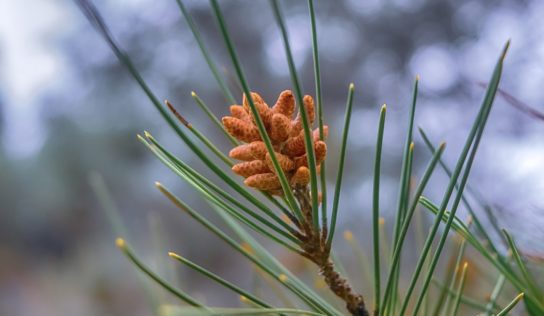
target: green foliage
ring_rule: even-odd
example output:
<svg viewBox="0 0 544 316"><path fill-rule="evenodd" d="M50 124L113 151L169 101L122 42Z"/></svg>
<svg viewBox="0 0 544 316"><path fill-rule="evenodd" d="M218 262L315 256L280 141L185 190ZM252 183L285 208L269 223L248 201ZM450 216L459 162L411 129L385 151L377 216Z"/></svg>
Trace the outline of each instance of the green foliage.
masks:
<svg viewBox="0 0 544 316"><path fill-rule="evenodd" d="M484 98L453 171L440 159L445 147L444 142L436 149L420 127L420 133L432 156L415 189L411 193L412 164L414 152L413 128L417 102L418 78L415 83L402 161L394 229L391 244L391 253L384 252L385 236L380 220L380 191L381 153L385 128L385 105L380 112L376 148L372 207L373 251L373 278L365 281L373 285L373 293L364 295L374 298L373 315L418 315L425 304L431 282L441 289L437 305L424 311L434 311L434 315L458 315L462 305L489 314L505 315L523 298L531 315L544 315L544 291L536 282L510 234L503 230L509 254L502 253L482 224L478 214L465 196L470 171L490 113L499 84L504 60L509 44L507 43L497 62ZM155 185L171 202L250 261L262 275L280 284L284 290L297 299L296 308L279 308L268 298L263 298L177 254L169 253L172 258L240 296L248 307L229 309L204 306L185 292L176 288L148 268L127 245L123 239L118 239L117 244L136 267L180 300L181 306L162 306L160 315L344 315L335 306L337 302L311 288L289 270L247 231L246 227L297 255L304 255L304 244L299 227L282 219L281 214L303 223L304 217L301 203L297 200L285 174L281 168L262 120L252 98L248 98L250 108L282 186L285 199L276 198L264 193L271 206L255 196L248 188L239 184L230 172L213 162L217 158L230 168L233 162L212 143L204 134L193 127L167 103L174 115L178 116L181 126L155 96L125 52L118 45L97 11L88 1L79 0L79 5L92 24L108 43L119 60L128 70L166 121L193 153L221 180L222 184L214 182L163 147L150 133L138 138L163 163L198 192L234 233L233 237L211 222L160 183ZM335 232L339 208L350 121L354 100L354 84L349 85L344 125L336 128L343 130L330 222L326 199L326 175L324 163L319 180L308 114L303 104L303 94L291 51L288 33L278 1L270 0L271 10L281 33L296 99L302 119L305 143L310 172L311 214L313 229L323 235L329 253ZM435 217L407 288L400 287L401 259L414 213L419 205L430 211ZM469 297L463 292L471 268L463 259L468 244L498 270L499 275L488 302ZM234 98L202 40L197 26L181 0L176 1L220 89L229 103L234 103ZM250 89L218 2L211 0L211 5L237 77L245 94L250 95ZM322 141L324 124L316 21L313 0L308 1L312 41L319 133ZM451 229L463 238L452 270L448 271L445 282L438 281L436 271ZM424 191L439 163L450 179L439 206L424 197ZM192 95L197 104L217 127L223 131L233 146L239 143L226 132L218 119L194 91ZM502 310L498 303L499 297L507 280L519 295ZM456 215L461 200L469 211L474 225L463 223ZM318 191L324 195L320 213ZM187 135L183 128L189 129L198 142ZM386 272L384 286L382 290L382 271ZM440 231L438 244L433 250L433 244ZM222 185L228 187L234 194L222 189Z"/></svg>

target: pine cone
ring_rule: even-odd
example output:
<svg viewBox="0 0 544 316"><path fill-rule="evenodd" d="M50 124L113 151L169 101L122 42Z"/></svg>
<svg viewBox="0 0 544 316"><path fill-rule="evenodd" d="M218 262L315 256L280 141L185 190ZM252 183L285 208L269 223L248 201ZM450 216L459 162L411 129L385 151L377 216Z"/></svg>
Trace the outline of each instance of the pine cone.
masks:
<svg viewBox="0 0 544 316"><path fill-rule="evenodd" d="M251 97L264 124L267 133L273 145L276 157L280 166L286 175L292 187L307 186L310 181L303 130L302 119L300 112L293 118L295 110L295 99L291 90L286 90L281 93L273 107L269 107L264 101L259 94L251 92ZM226 116L221 119L228 133L237 139L245 143L232 149L228 155L232 158L243 161L232 167L233 172L246 178L245 184L256 189L266 191L271 194L282 195L281 185L278 177L273 167L272 160L259 133L255 118L250 108L245 94L242 105L234 105L230 107L231 116ZM318 170L325 158L327 148L325 142L319 139L319 130L315 129L312 136ZM315 119L315 110L313 98L307 94L303 100L311 127ZM324 137L328 135L328 127L324 125Z"/></svg>

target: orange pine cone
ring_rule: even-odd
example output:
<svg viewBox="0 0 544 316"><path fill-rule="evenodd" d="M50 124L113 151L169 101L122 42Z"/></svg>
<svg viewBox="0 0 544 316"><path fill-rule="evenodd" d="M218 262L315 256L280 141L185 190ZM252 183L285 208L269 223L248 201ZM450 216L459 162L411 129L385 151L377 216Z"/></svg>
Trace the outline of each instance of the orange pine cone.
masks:
<svg viewBox="0 0 544 316"><path fill-rule="evenodd" d="M236 164L232 167L232 171L237 174L246 178L257 174L268 173L270 172L266 162L262 160L254 160L252 161L244 162Z"/></svg>
<svg viewBox="0 0 544 316"><path fill-rule="evenodd" d="M239 160L246 161L251 161L255 159L253 156L251 149L250 144L244 144L236 147L232 149L229 153L229 157Z"/></svg>
<svg viewBox="0 0 544 316"><path fill-rule="evenodd" d="M266 154L267 154L267 149L265 143L262 141L256 141L249 144L251 151L252 154L255 159L264 159Z"/></svg>
<svg viewBox="0 0 544 316"><path fill-rule="evenodd" d="M236 147L232 149L229 153L229 157L239 160L246 161L260 160L264 160L267 150L264 142L260 141L255 141L248 144L243 144Z"/></svg>
<svg viewBox="0 0 544 316"><path fill-rule="evenodd" d="M317 141L314 143L314 147L316 162L316 164L319 168L319 166L324 160L326 156L327 148L325 142L321 141ZM302 166L308 167L307 155L305 154L303 155L295 158L295 168L299 168Z"/></svg>
<svg viewBox="0 0 544 316"><path fill-rule="evenodd" d="M292 156L299 156L305 153L305 149L304 134L302 130L301 130L297 136L293 137L293 136L288 139L285 144L282 151L285 155Z"/></svg>
<svg viewBox="0 0 544 316"><path fill-rule="evenodd" d="M252 119L251 118L249 114L244 108L243 106L237 105L231 105L230 108L231 116L242 120L248 122Z"/></svg>
<svg viewBox="0 0 544 316"><path fill-rule="evenodd" d="M269 128L272 114L271 110L259 94L252 92L251 96L259 114L264 124L267 129ZM249 102L245 94L243 96L243 106L244 108L250 116L254 123L256 121L250 107Z"/></svg>
<svg viewBox="0 0 544 316"><path fill-rule="evenodd" d="M276 103L273 107L272 110L276 113L282 114L284 115L289 119L291 119L295 109L295 99L291 91L289 90L284 90L280 95Z"/></svg>
<svg viewBox="0 0 544 316"><path fill-rule="evenodd" d="M281 185L278 177L273 173L261 173L263 174L258 174L248 177L244 182L247 186L255 188L261 190L267 191L280 189Z"/></svg>
<svg viewBox="0 0 544 316"><path fill-rule="evenodd" d="M264 108L268 108L268 105L267 105L259 94L254 92L251 92L251 96L253 100L254 104L261 113L261 109L264 110ZM249 102L245 93L243 95L243 106L245 110L246 110L249 114L251 110L250 107Z"/></svg>
<svg viewBox="0 0 544 316"><path fill-rule="evenodd" d="M273 143L281 143L285 141L289 136L290 125L290 121L288 117L282 114L276 113L278 114L273 114L271 121L270 132L270 137Z"/></svg>
<svg viewBox="0 0 544 316"><path fill-rule="evenodd" d="M313 98L309 95L305 95L303 99L303 102L306 109L310 124L311 125L312 125L315 119L315 111L314 102Z"/></svg>
<svg viewBox="0 0 544 316"><path fill-rule="evenodd" d="M295 167L298 171L298 168L303 167L308 167L307 155L305 154L301 156L295 158Z"/></svg>
<svg viewBox="0 0 544 316"><path fill-rule="evenodd" d="M325 142L321 141L318 141L314 143L316 161L317 165L319 165L325 160L327 151L327 147Z"/></svg>
<svg viewBox="0 0 544 316"><path fill-rule="evenodd" d="M298 136L289 138L285 144L283 149L283 153L290 156L299 156L305 153L306 151L304 139L304 133L301 129ZM318 128L313 131L313 138L314 142L319 141L320 139L319 134L319 130ZM323 132L325 139L328 135L328 126L324 126Z"/></svg>
<svg viewBox="0 0 544 316"><path fill-rule="evenodd" d="M226 116L222 120L224 126L229 134L243 142L249 142L256 141L260 140L260 135L258 130L256 126L250 123L234 117Z"/></svg>
<svg viewBox="0 0 544 316"><path fill-rule="evenodd" d="M291 186L303 186L307 185L310 181L310 172L308 168L304 166L302 166L298 168L293 176L290 181Z"/></svg>
<svg viewBox="0 0 544 316"><path fill-rule="evenodd" d="M320 140L319 132L319 128L316 128L313 132L313 138L314 142ZM327 125L324 125L323 128L323 132L324 140L326 140L327 139L329 130Z"/></svg>
<svg viewBox="0 0 544 316"><path fill-rule="evenodd" d="M312 97L308 95L305 95L303 101L305 106L309 121L310 124L310 128L312 126L315 119L315 117L314 102ZM295 119L292 123L291 126L291 131L290 135L292 136L296 136L303 129L302 118L300 110Z"/></svg>
<svg viewBox="0 0 544 316"><path fill-rule="evenodd" d="M295 165L295 163L287 156L283 155L279 153L275 153L276 157L281 168L284 172L290 171L294 169ZM265 161L270 171L276 172L275 171L270 154L267 153L265 157Z"/></svg>
<svg viewBox="0 0 544 316"><path fill-rule="evenodd" d="M300 111L293 120L293 115L296 107L294 95L289 89L281 92L276 102L272 108L268 106L259 94L252 92L251 97L264 124L280 166L289 180L291 188L309 185L310 180L310 172L308 167L302 122ZM247 186L276 195L283 195L280 182L275 172L270 155L259 133L253 113L250 108L248 100L244 94L242 105L234 105L230 107L231 116L223 117L223 124L227 132L237 139L246 143L235 147L229 152L229 157L242 161L232 167L233 172L246 178L244 182ZM327 149L325 142L319 138L319 129L314 129L312 133L312 137L318 171L325 158ZM314 101L311 96L307 95L303 99L303 105L307 111L309 122L312 126L315 119L315 110ZM328 135L328 126L324 126L323 135L325 139Z"/></svg>

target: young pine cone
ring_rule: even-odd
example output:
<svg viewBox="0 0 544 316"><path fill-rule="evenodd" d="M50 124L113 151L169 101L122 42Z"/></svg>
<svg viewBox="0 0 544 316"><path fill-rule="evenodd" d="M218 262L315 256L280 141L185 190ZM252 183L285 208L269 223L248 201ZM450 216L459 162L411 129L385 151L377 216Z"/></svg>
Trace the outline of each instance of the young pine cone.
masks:
<svg viewBox="0 0 544 316"><path fill-rule="evenodd" d="M310 181L310 173L308 167L303 130L302 119L300 112L293 118L295 107L295 98L290 90L285 90L280 95L274 106L270 108L258 93L251 93L251 97L264 124L267 133L273 145L279 165L286 175L292 187L306 186ZM230 107L231 116L222 117L223 124L228 133L237 139L245 143L232 149L228 155L233 158L242 161L232 167L233 172L247 179L243 182L249 186L272 194L283 195L279 179L274 170L271 158L261 137L248 101L244 94L242 105L234 105ZM313 144L318 168L325 158L327 149L325 142L319 139L319 129L314 129L313 134ZM315 111L313 98L307 94L303 99L311 127L315 119ZM324 126L324 137L328 135L328 127Z"/></svg>

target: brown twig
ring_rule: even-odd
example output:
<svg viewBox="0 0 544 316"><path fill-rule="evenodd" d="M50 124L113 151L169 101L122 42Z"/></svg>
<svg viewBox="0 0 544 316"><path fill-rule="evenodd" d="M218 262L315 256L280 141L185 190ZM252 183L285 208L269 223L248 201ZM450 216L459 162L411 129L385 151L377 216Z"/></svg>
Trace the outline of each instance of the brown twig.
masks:
<svg viewBox="0 0 544 316"><path fill-rule="evenodd" d="M327 235L319 231L316 231L312 225L312 211L310 199L310 195L308 187L295 189L295 195L301 207L302 212L305 217L305 221L302 225L306 239L301 246L304 252L304 256L313 262L319 267L320 273L323 277L325 282L331 291L345 302L347 310L354 316L368 316L369 314L366 308L363 296L354 291L347 280L340 275L335 269L334 264L330 258L330 250L326 245L326 238L322 237Z"/></svg>

